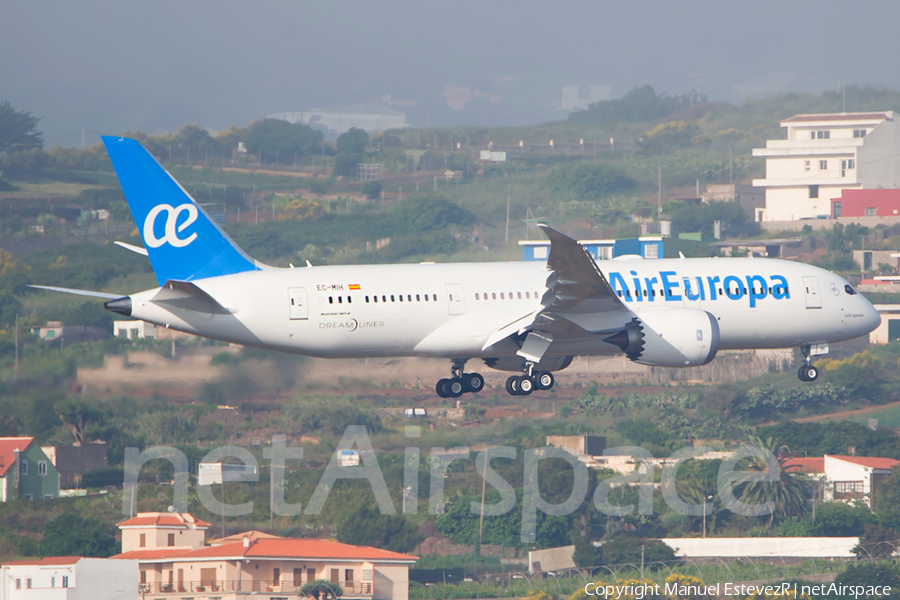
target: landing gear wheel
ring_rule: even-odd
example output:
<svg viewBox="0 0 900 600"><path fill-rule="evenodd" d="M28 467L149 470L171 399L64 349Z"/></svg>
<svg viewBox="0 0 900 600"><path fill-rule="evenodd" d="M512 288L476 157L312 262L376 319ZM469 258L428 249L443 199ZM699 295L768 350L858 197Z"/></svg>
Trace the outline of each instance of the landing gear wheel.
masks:
<svg viewBox="0 0 900 600"><path fill-rule="evenodd" d="M805 365L800 368L798 372L798 376L801 381L807 382L811 382L815 381L819 377L819 373L817 368L811 365Z"/></svg>
<svg viewBox="0 0 900 600"><path fill-rule="evenodd" d="M479 373L470 373L463 376L463 381L466 392L476 393L482 390L484 386L484 379Z"/></svg>
<svg viewBox="0 0 900 600"><path fill-rule="evenodd" d="M552 388L555 382L555 378L550 371L543 371L538 374L536 384L537 389L542 390L548 390Z"/></svg>
<svg viewBox="0 0 900 600"><path fill-rule="evenodd" d="M506 389L507 393L513 396L521 395L518 387L519 381L519 376L512 376L507 379L506 384Z"/></svg>
<svg viewBox="0 0 900 600"><path fill-rule="evenodd" d="M446 389L446 385L451 381L445 378L439 380L435 386L435 390L439 397L444 398L449 398L450 396Z"/></svg>
<svg viewBox="0 0 900 600"><path fill-rule="evenodd" d="M535 381L530 377L524 375L517 378L518 382L519 395L529 395L535 388Z"/></svg>
<svg viewBox="0 0 900 600"><path fill-rule="evenodd" d="M446 392L449 397L456 398L461 396L465 392L465 387L462 378L454 378L449 380L445 387Z"/></svg>

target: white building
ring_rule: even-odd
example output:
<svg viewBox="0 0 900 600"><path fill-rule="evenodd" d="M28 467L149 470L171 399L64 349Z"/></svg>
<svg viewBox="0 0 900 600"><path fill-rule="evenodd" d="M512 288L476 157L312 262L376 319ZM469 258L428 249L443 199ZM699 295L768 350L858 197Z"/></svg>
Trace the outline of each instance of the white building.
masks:
<svg viewBox="0 0 900 600"><path fill-rule="evenodd" d="M808 218L828 218L831 213L831 200L840 196L844 189L892 188L900 184L900 131L893 111L862 113L810 114L797 115L780 122L787 132L786 139L766 141L766 147L753 149L753 156L766 158L766 178L753 180L753 185L765 189L765 209L761 216L764 221L791 221Z"/></svg>
<svg viewBox="0 0 900 600"><path fill-rule="evenodd" d="M790 458L784 465L789 472L802 472L815 481L822 483L822 500L827 502L838 501L850 503L859 502L871 507L872 491L877 488L881 480L890 474L893 467L900 465L900 461L888 458L839 455L824 455L824 457Z"/></svg>
<svg viewBox="0 0 900 600"><path fill-rule="evenodd" d="M137 600L139 596L138 589L138 561L74 557L46 557L42 559L10 562L2 565L2 581L0 585L0 600Z"/></svg>
<svg viewBox="0 0 900 600"><path fill-rule="evenodd" d="M270 115L266 118L283 120L293 123L303 123L307 125L323 127L338 134L343 133L354 127L365 130L370 133L392 129L403 129L409 127L403 112L379 104L359 104L331 109L311 109L304 111L279 113Z"/></svg>
<svg viewBox="0 0 900 600"><path fill-rule="evenodd" d="M155 325L143 321L135 320L118 320L114 322L114 337L123 337L131 340L138 339L153 338L155 335Z"/></svg>
<svg viewBox="0 0 900 600"><path fill-rule="evenodd" d="M586 110L591 104L611 99L611 86L591 85L574 85L562 87L562 98L561 109L569 111L582 110Z"/></svg>

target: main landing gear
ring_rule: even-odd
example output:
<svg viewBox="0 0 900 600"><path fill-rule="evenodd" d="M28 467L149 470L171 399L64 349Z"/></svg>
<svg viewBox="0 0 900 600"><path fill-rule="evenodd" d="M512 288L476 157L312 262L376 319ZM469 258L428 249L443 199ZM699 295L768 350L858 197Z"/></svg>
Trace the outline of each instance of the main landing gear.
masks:
<svg viewBox="0 0 900 600"><path fill-rule="evenodd" d="M810 346L804 346L800 349L804 360L804 364L798 371L798 376L801 381L806 382L813 382L818 378L819 372L817 368L811 365L811 361Z"/></svg>
<svg viewBox="0 0 900 600"><path fill-rule="evenodd" d="M506 389L509 394L514 396L519 395L529 395L535 390L548 390L552 388L555 382L555 378L550 371L534 371L534 363L526 362L523 368L523 375L519 376L512 376L507 379L506 385Z"/></svg>
<svg viewBox="0 0 900 600"><path fill-rule="evenodd" d="M436 393L443 398L456 398L461 396L465 393L476 393L482 390L484 386L484 378L478 373L463 373L466 360L454 360L451 369L452 377L439 380L436 385Z"/></svg>

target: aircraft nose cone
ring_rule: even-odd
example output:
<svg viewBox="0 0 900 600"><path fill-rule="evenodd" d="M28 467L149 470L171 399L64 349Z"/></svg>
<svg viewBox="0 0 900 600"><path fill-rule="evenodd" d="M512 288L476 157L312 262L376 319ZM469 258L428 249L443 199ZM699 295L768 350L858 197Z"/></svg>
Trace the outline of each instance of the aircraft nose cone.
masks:
<svg viewBox="0 0 900 600"><path fill-rule="evenodd" d="M867 331L871 332L881 325L882 319L881 315L873 305L867 301L866 313L866 320L868 327Z"/></svg>

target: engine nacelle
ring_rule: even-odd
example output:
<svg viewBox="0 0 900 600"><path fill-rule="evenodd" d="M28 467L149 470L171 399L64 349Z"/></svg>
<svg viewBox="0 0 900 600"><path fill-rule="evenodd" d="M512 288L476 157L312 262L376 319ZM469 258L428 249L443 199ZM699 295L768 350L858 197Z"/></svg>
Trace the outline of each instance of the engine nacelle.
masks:
<svg viewBox="0 0 900 600"><path fill-rule="evenodd" d="M637 363L652 366L676 367L695 366L707 364L714 359L718 350L720 337L718 323L715 317L706 311L686 308L661 308L644 310L621 331L603 341L620 347L629 359Z"/></svg>

